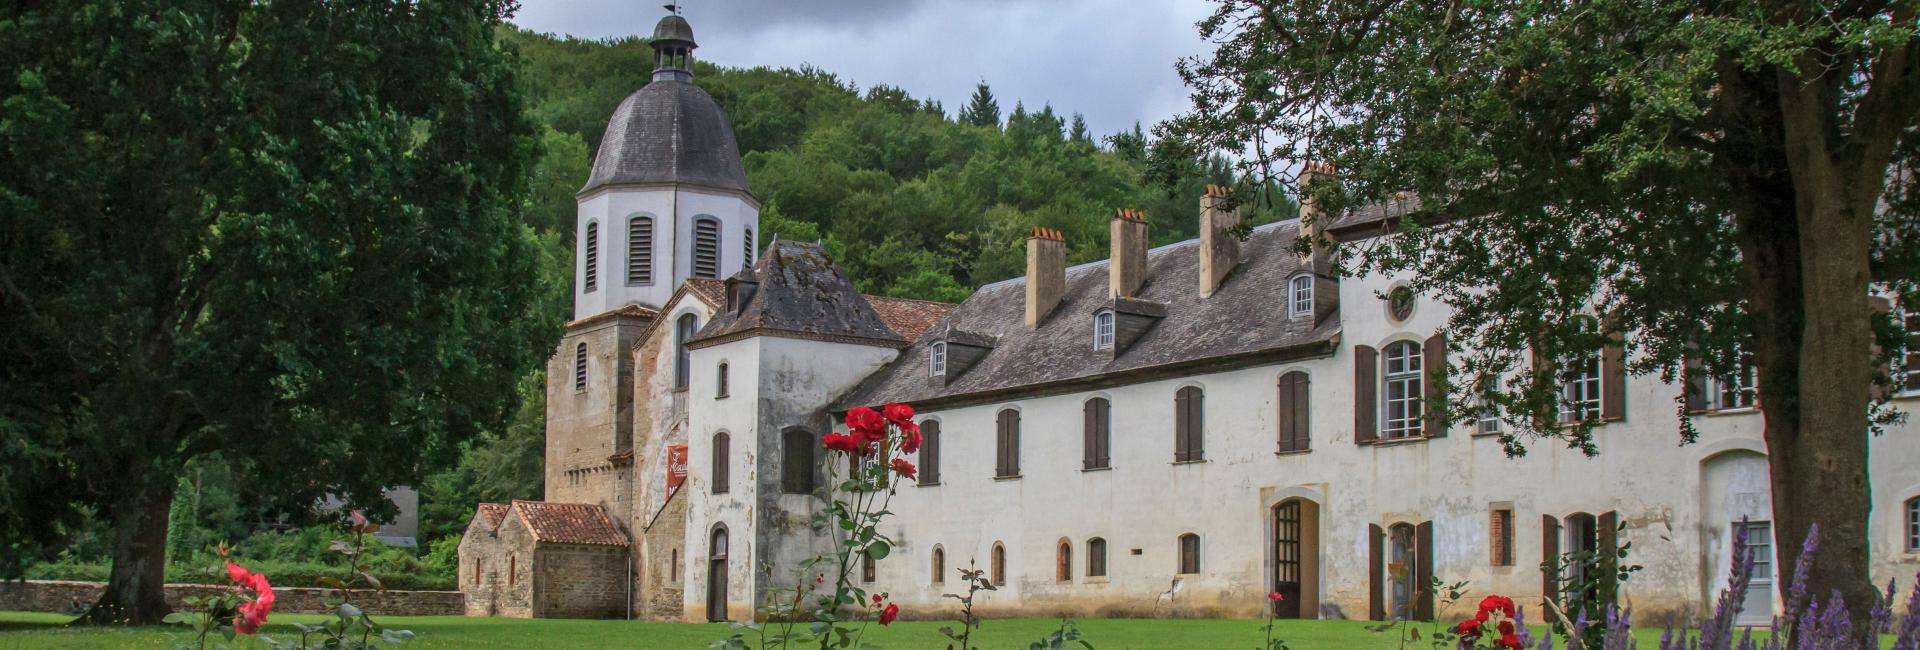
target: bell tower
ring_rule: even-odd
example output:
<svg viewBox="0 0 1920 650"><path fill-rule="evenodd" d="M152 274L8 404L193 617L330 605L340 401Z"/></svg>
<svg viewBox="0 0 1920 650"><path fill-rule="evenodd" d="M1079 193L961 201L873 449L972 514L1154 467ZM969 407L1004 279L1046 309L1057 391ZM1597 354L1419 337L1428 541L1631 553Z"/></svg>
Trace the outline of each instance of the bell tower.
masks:
<svg viewBox="0 0 1920 650"><path fill-rule="evenodd" d="M749 191L736 140L726 114L709 94L694 84L693 51L698 47L689 23L679 14L668 14L657 23L650 42L655 54L652 81L627 97L613 112L595 157L590 177L578 194L574 319L583 319L631 305L658 308L689 278L722 279L749 265L759 244L758 201Z"/></svg>

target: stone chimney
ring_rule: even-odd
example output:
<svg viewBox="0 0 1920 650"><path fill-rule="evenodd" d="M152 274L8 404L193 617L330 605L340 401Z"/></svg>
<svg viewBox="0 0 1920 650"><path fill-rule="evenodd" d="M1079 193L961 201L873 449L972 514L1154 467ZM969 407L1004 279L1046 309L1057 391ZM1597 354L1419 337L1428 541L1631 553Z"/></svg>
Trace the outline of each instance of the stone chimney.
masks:
<svg viewBox="0 0 1920 650"><path fill-rule="evenodd" d="M1147 226L1144 213L1130 209L1118 209L1110 221L1110 258L1109 263L1110 297L1134 297L1146 280Z"/></svg>
<svg viewBox="0 0 1920 650"><path fill-rule="evenodd" d="M1320 274L1329 273L1331 240L1325 233L1333 218L1325 214L1308 190L1315 183L1333 181L1334 171L1329 163L1309 161L1298 176L1299 196L1300 236L1312 242L1310 252L1302 261L1303 265Z"/></svg>
<svg viewBox="0 0 1920 650"><path fill-rule="evenodd" d="M1062 299L1065 283L1065 246L1063 236L1059 230L1035 227L1027 240L1026 325L1031 328L1036 327L1055 308Z"/></svg>
<svg viewBox="0 0 1920 650"><path fill-rule="evenodd" d="M1209 184L1201 201L1199 254L1200 296L1209 297L1215 293L1238 262L1240 251L1238 234L1234 232L1242 221L1237 202L1232 198L1230 188Z"/></svg>

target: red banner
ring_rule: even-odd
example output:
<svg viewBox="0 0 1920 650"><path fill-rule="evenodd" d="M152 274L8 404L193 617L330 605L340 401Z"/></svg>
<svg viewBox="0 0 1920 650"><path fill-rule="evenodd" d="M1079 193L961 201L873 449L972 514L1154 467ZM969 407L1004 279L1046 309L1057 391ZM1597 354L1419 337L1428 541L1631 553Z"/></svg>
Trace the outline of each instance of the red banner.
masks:
<svg viewBox="0 0 1920 650"><path fill-rule="evenodd" d="M682 484L687 476L687 461L688 449L687 445L668 445L667 450L666 484L668 491L676 488Z"/></svg>

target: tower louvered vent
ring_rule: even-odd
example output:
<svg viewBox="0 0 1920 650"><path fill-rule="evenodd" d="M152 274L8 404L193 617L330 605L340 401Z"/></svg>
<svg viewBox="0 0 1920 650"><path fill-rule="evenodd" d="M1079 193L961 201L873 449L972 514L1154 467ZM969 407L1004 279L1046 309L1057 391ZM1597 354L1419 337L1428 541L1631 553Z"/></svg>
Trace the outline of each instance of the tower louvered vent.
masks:
<svg viewBox="0 0 1920 650"><path fill-rule="evenodd" d="M718 220L702 218L695 222L693 261L693 276L700 278L717 279L719 275L720 230Z"/></svg>
<svg viewBox="0 0 1920 650"><path fill-rule="evenodd" d="M636 216L629 221L627 283L637 285L653 284L653 262L652 258L653 240L653 221L650 217Z"/></svg>

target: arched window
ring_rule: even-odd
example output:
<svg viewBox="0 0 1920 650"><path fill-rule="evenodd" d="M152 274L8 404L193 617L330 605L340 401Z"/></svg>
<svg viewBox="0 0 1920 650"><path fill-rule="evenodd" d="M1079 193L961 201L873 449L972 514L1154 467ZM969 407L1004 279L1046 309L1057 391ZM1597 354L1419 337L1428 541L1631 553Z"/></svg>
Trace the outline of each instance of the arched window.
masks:
<svg viewBox="0 0 1920 650"><path fill-rule="evenodd" d="M755 255L755 238L754 233L751 227L743 227L743 245L742 268L747 269L752 267Z"/></svg>
<svg viewBox="0 0 1920 650"><path fill-rule="evenodd" d="M728 533L725 524L715 524L710 539L709 560L725 560L728 555Z"/></svg>
<svg viewBox="0 0 1920 650"><path fill-rule="evenodd" d="M1019 463L1020 411L1010 408L999 411L996 421L997 426L996 445L996 478L1019 477L1020 469Z"/></svg>
<svg viewBox="0 0 1920 650"><path fill-rule="evenodd" d="M1309 378L1305 372L1293 371L1282 375L1277 383L1278 423L1278 452L1294 452L1310 450L1309 401Z"/></svg>
<svg viewBox="0 0 1920 650"><path fill-rule="evenodd" d="M929 376L936 377L944 375L946 371L947 353L947 344L943 341L935 341L929 347Z"/></svg>
<svg viewBox="0 0 1920 650"><path fill-rule="evenodd" d="M1087 562L1086 577L1106 577L1107 548L1106 541L1102 538L1096 537L1088 540L1087 545Z"/></svg>
<svg viewBox="0 0 1920 650"><path fill-rule="evenodd" d="M1057 543L1056 566L1056 581L1063 582L1071 582L1072 551L1070 541L1062 539Z"/></svg>
<svg viewBox="0 0 1920 650"><path fill-rule="evenodd" d="M1312 316L1313 310L1313 299L1314 280L1312 275L1303 273L1295 276L1289 281L1289 288L1288 309L1290 317Z"/></svg>
<svg viewBox="0 0 1920 650"><path fill-rule="evenodd" d="M932 582L935 584L944 584L944 578L945 556L943 547L937 544L933 548L931 555L931 568Z"/></svg>
<svg viewBox="0 0 1920 650"><path fill-rule="evenodd" d="M654 222L652 217L641 215L628 219L627 281L628 285L649 285L653 283L653 252Z"/></svg>
<svg viewBox="0 0 1920 650"><path fill-rule="evenodd" d="M1006 582L1005 561L1005 548L1000 542L996 541L992 548L990 559L990 576L994 586L1005 586Z"/></svg>
<svg viewBox="0 0 1920 650"><path fill-rule="evenodd" d="M718 364L716 371L716 398L725 398L729 396L729 365L725 361Z"/></svg>
<svg viewBox="0 0 1920 650"><path fill-rule="evenodd" d="M1096 397L1087 400L1083 405L1083 469L1104 469L1110 467L1110 403L1106 398Z"/></svg>
<svg viewBox="0 0 1920 650"><path fill-rule="evenodd" d="M693 266L692 276L698 278L718 279L720 264L720 225L718 220L711 217L698 217L694 223L694 230L692 262Z"/></svg>
<svg viewBox="0 0 1920 650"><path fill-rule="evenodd" d="M1201 560L1199 535L1192 533L1180 535L1178 541L1179 560L1178 565L1178 574L1196 574L1200 572Z"/></svg>
<svg viewBox="0 0 1920 650"><path fill-rule="evenodd" d="M940 484L941 425L939 420L925 420L920 423L923 439L918 455L919 464L917 478L920 485L935 485Z"/></svg>
<svg viewBox="0 0 1920 650"><path fill-rule="evenodd" d="M1559 417L1562 422L1574 422L1600 418L1602 397L1601 358L1598 349L1571 354L1561 360L1560 364L1562 395ZM1580 317L1574 323L1579 332L1591 332L1597 328L1597 322L1589 317Z"/></svg>
<svg viewBox="0 0 1920 650"><path fill-rule="evenodd" d="M784 492L790 494L809 494L814 490L816 473L814 449L818 443L813 435L805 430L796 428L785 431L783 437L782 486Z"/></svg>
<svg viewBox="0 0 1920 650"><path fill-rule="evenodd" d="M577 392L586 390L588 375L588 364L587 345L584 341L577 344L574 367L574 387Z"/></svg>
<svg viewBox="0 0 1920 650"><path fill-rule="evenodd" d="M1110 310L1104 310L1094 314L1093 327L1093 349L1098 350L1108 350L1113 348L1115 335L1114 322L1114 313Z"/></svg>
<svg viewBox="0 0 1920 650"><path fill-rule="evenodd" d="M728 492L729 454L730 439L729 434L723 431L715 434L712 439L711 478L711 493L716 494L723 494Z"/></svg>
<svg viewBox="0 0 1920 650"><path fill-rule="evenodd" d="M683 390L688 387L690 380L690 355L687 345L688 340L692 338L697 328L697 320L694 314L689 313L681 316L676 323L675 343L676 355L675 370L676 374L675 385L676 390Z"/></svg>
<svg viewBox="0 0 1920 650"><path fill-rule="evenodd" d="M1410 341L1400 341L1386 346L1384 357L1383 389L1385 396L1385 413L1383 435L1390 439L1406 438L1422 435L1423 402L1422 351L1419 345Z"/></svg>
<svg viewBox="0 0 1920 650"><path fill-rule="evenodd" d="M1176 445L1175 462L1199 461L1204 459L1204 393L1198 386L1186 386L1176 392L1175 414L1176 420Z"/></svg>
<svg viewBox="0 0 1920 650"><path fill-rule="evenodd" d="M864 583L873 583L876 579L876 562L873 556L865 553L861 553L861 581Z"/></svg>
<svg viewBox="0 0 1920 650"><path fill-rule="evenodd" d="M583 282L584 292L594 292L597 288L598 272L597 268L599 235L597 221L589 221L583 234L583 253L584 263Z"/></svg>

